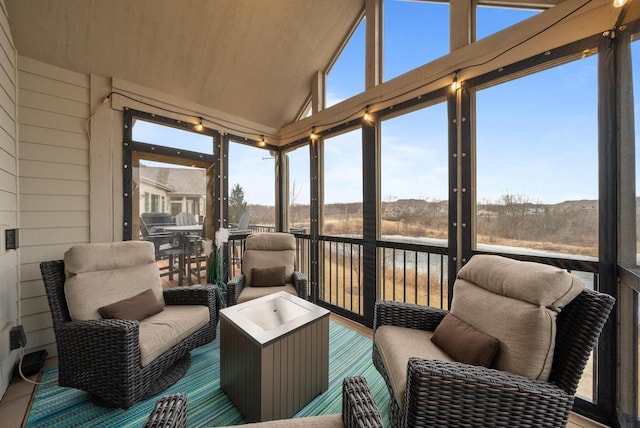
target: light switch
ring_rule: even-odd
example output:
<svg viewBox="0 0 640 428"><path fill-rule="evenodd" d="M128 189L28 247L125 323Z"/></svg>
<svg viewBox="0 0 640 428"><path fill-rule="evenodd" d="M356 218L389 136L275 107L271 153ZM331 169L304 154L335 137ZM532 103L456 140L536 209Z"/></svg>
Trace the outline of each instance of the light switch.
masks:
<svg viewBox="0 0 640 428"><path fill-rule="evenodd" d="M18 247L19 233L19 229L15 228L11 229L6 229L5 232L5 250L16 250Z"/></svg>

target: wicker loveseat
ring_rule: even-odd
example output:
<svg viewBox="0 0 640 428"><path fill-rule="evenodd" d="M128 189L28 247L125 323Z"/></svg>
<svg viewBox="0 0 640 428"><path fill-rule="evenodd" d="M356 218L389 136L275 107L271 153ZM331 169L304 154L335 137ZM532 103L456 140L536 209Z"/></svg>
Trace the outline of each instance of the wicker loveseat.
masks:
<svg viewBox="0 0 640 428"><path fill-rule="evenodd" d="M66 251L64 260L43 262L40 266L51 310L58 354L59 375L58 382L60 386L76 388L88 392L92 400L98 404L125 408L162 391L182 377L191 364L190 350L214 340L216 333L216 286L179 287L163 290L155 258L154 244L143 241L127 241L114 243L77 245ZM154 314L139 320L123 318L103 319L106 308L121 309L123 303L132 302L132 309L143 307L138 296L144 296L147 303L151 298Z"/></svg>
<svg viewBox="0 0 640 428"><path fill-rule="evenodd" d="M280 291L285 291L306 300L307 296L307 278L300 272L295 271L295 257L296 245L295 238L291 233L271 232L250 234L247 238L242 260L242 273L232 278L227 285L227 305L230 306ZM269 282L274 277L272 269L283 268L284 274L271 287ZM260 272L260 278L265 278L266 283L257 280Z"/></svg>
<svg viewBox="0 0 640 428"><path fill-rule="evenodd" d="M566 425L580 378L593 348L614 304L614 299L610 296L584 288L578 279L563 270L536 263L517 261L496 256L476 255L460 271L454 285L451 312L413 304L382 301L375 303L373 363L385 380L390 394L390 419L394 427L437 426L519 426L558 427ZM434 343L439 327L445 328L445 316L449 325L451 320L462 320L466 334L479 334L500 344L492 362L486 366L459 362L471 354L466 349L457 360ZM448 335L439 337L446 339L449 352L460 354L450 343L457 333L448 329Z"/></svg>
<svg viewBox="0 0 640 428"><path fill-rule="evenodd" d="M342 390L342 413L301 418L287 419L241 425L246 427L265 428L309 427L314 428L380 428L384 427L380 412L376 405L365 378L359 376L344 378ZM144 428L187 428L187 400L185 394L175 394L163 397L157 401L154 409L148 418Z"/></svg>

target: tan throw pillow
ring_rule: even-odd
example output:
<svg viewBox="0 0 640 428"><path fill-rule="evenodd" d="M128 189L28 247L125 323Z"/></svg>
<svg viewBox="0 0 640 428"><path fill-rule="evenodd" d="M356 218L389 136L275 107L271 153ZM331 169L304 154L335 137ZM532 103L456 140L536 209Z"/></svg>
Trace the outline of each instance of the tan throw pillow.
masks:
<svg viewBox="0 0 640 428"><path fill-rule="evenodd" d="M463 321L451 314L447 314L435 330L431 340L435 344L456 361L472 365L491 367L500 347L499 340L476 329L471 325Z"/></svg>
<svg viewBox="0 0 640 428"><path fill-rule="evenodd" d="M163 307L154 294L152 289L147 290L130 298L122 300L106 306L100 307L98 310L104 319L109 319L136 320L140 321L152 315L162 312Z"/></svg>
<svg viewBox="0 0 640 428"><path fill-rule="evenodd" d="M281 286L285 286L285 266L276 266L278 267L264 268L252 268L252 277L251 286L258 287Z"/></svg>

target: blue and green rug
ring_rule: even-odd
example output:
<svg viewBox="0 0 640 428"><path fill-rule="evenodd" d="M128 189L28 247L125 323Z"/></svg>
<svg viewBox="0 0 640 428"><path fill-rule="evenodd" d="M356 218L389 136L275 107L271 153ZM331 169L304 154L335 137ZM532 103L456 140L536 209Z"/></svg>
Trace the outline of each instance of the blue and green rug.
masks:
<svg viewBox="0 0 640 428"><path fill-rule="evenodd" d="M182 379L162 393L143 402L138 403L127 410L98 407L91 403L84 392L69 388L62 388L57 385L57 367L46 368L41 380L42 384L38 388L25 427L142 427L160 396L176 393L186 393L188 406L188 427L206 427L243 424L244 419L228 398L219 388L219 339L212 343L192 351L192 366ZM314 399L292 417L300 417L341 412L341 398L342 378L359 374L366 378L388 427L388 404L389 396L383 380L372 364L371 351L372 344L370 339L331 320L330 325L329 368L329 387L327 391Z"/></svg>

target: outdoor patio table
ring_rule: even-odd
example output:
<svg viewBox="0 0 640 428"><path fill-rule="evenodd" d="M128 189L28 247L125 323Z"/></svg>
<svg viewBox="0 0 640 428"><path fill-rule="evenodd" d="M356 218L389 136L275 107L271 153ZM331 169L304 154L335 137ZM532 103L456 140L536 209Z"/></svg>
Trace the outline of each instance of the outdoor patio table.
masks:
<svg viewBox="0 0 640 428"><path fill-rule="evenodd" d="M176 225L163 227L164 231L168 231L176 233L179 239L179 246L183 252L181 257L179 257L179 267L178 284L181 286L183 282L186 271L185 257L189 257L189 247L190 243L189 236L195 233L201 233L203 228L203 224L197 224L195 225L186 225L180 226Z"/></svg>

